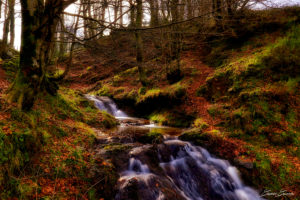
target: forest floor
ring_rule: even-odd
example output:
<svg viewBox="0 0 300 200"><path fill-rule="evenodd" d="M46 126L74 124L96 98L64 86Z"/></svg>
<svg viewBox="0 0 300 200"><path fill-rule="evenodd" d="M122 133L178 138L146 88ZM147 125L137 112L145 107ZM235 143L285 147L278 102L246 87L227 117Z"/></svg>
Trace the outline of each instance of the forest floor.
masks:
<svg viewBox="0 0 300 200"><path fill-rule="evenodd" d="M21 199L34 199L38 198L51 199L93 199L100 198L110 199L118 176L112 163L99 156L94 150L99 134L111 133L108 127L117 126L116 120L98 110L84 98L83 94L91 94L111 97L126 111L133 116L144 117L161 124L189 128L184 134L184 138L207 148L211 153L228 160L239 168L246 183L252 185L261 192L267 190L277 193L283 190L293 193L288 199L296 199L300 196L299 115L299 76L296 69L284 69L284 73L267 68L272 65L263 63L268 61L274 65L278 62L298 51L288 51L300 45L289 45L290 40L295 44L300 44L299 34L292 35L285 31L268 32L249 38L237 48L231 48L232 43L219 43L211 54L204 56L203 47L195 38L191 39L193 46L184 50L181 55L182 79L171 85L166 78L166 64L149 39L144 41L147 48L145 55L145 66L149 84L146 88L140 84L134 54L134 41L127 35L113 36L117 38L112 42L112 38L106 37L99 41L96 50L77 49L74 56L73 66L65 80L61 83L58 95L53 97L43 93L39 96L33 110L25 113L5 103L5 92L9 86L11 78L10 73L0 65L0 148L4 150L0 152L0 182L7 181L5 186L0 185L2 199L17 196ZM150 107L150 111L142 113L137 112ZM222 61L217 67L213 62ZM279 57L275 61L270 59ZM61 63L60 70L64 68Z"/></svg>
<svg viewBox="0 0 300 200"><path fill-rule="evenodd" d="M208 112L214 103L208 101L206 98L197 96L196 93L200 86L206 83L207 78L214 74L215 69L202 62L198 52L194 51L188 51L183 53L182 60L185 77L179 84L186 85L186 95L184 103L174 108L189 114L193 114L205 122L208 126L203 132L211 132L213 142L207 146L209 150L222 158L225 158L238 165L243 174L246 181L251 182L257 187L259 185L260 189L270 187L263 184L273 182L275 178L278 185L274 187L271 186L272 190L286 190L293 193L296 197L299 193L298 181L297 175L300 171L300 161L298 156L291 152L297 151L297 147L293 146L288 147L273 145L256 135L250 137L242 138L232 137L230 133L225 128L218 126L222 120L220 117L214 117ZM100 92L100 95L106 95L118 98L120 94L114 92L120 90L126 94L135 92L135 95L142 86L136 83L137 77L136 73L128 79L124 78L124 82L119 82L115 85L113 80L118 74L125 75L121 72L128 71L128 69L118 71L111 74L106 78L102 80L100 85L98 81L92 85L87 83L93 78L95 78L96 74L108 68L100 65L98 69L94 66L90 77L86 71L90 64L89 56L81 53L79 57L81 62L81 67L74 70L67 80L71 88L86 91L93 92L105 89L104 94ZM159 88L164 91L169 86L162 80L161 85L156 83L155 88ZM255 184L251 179L256 176L261 176L266 180L263 183L258 180ZM290 176L295 176L295 180L290 180ZM79 58L75 58L75 63L79 62ZM85 78L82 79L78 78L78 74ZM221 133L221 140L218 134L219 130ZM162 73L160 68L157 73ZM251 50L247 53L251 56ZM247 165L252 167L247 169ZM281 177L276 176L279 173ZM283 179L287 179L286 183ZM217 132L217 135L212 134Z"/></svg>

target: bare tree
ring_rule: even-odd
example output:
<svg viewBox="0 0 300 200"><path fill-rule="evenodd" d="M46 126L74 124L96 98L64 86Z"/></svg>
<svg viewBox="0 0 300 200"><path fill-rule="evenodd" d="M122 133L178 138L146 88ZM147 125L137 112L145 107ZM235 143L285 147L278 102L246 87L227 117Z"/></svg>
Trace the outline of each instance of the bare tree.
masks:
<svg viewBox="0 0 300 200"><path fill-rule="evenodd" d="M19 70L17 74L16 78L9 91L9 102L16 102L21 109L29 109L33 106L36 94L42 91L46 91L51 94L55 94L58 88L56 84L47 76L46 71L47 64L49 63L50 54L52 45L50 44L53 40L58 22L62 12L69 5L76 0L58 0L54 1L50 0L43 1L37 0L21 0L22 16L22 42L21 46Z"/></svg>

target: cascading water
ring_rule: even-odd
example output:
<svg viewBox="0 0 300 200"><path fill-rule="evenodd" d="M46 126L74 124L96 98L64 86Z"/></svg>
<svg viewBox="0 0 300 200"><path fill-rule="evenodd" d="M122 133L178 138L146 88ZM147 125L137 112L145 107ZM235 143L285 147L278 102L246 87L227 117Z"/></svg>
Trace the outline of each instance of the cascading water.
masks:
<svg viewBox="0 0 300 200"><path fill-rule="evenodd" d="M94 101L96 107L100 110L105 111L114 116L117 118L128 117L123 111L119 110L117 106L113 100L108 97L102 96L101 97L90 95L85 95L88 100Z"/></svg>
<svg viewBox="0 0 300 200"><path fill-rule="evenodd" d="M130 158L128 170L121 173L119 191L116 197L117 200L130 199L131 194L127 193L135 182L135 186L133 188L138 194L142 195L142 199L156 200L173 198L177 199L200 200L204 199L213 200L257 200L262 199L256 191L244 185L239 177L237 169L229 164L228 161L215 158L204 149L176 139L164 141L164 144L158 145L158 153L159 165L163 171L158 174L151 172L148 165L142 163L139 159L134 157ZM166 194L166 190L173 190Z"/></svg>
<svg viewBox="0 0 300 200"><path fill-rule="evenodd" d="M116 200L133 200L137 199L150 200L223 200L258 200L262 199L256 191L244 185L238 174L237 169L230 165L228 161L219 159L214 157L206 150L200 147L195 146L188 142L181 141L173 137L174 138L166 138L162 144L140 146L132 149L127 170L121 172L117 187L118 191L115 197ZM154 127L163 129L166 127L158 127L154 124L145 124L145 122L140 122L141 119L133 118L128 117L123 111L119 110L116 104L109 97L98 97L86 95L88 99L94 101L96 107L113 115L122 122L119 128L120 132L138 131L137 127L141 127L144 133L151 131ZM146 151L152 148L151 153ZM173 132L175 131L169 128Z"/></svg>

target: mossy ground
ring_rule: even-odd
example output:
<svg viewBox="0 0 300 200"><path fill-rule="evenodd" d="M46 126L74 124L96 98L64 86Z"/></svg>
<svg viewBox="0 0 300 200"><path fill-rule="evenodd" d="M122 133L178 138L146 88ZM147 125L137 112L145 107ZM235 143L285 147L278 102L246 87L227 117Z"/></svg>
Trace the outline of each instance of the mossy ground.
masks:
<svg viewBox="0 0 300 200"><path fill-rule="evenodd" d="M6 104L4 100L5 95L1 93L1 101L0 114L1 118L0 127L0 199L16 198L23 199L92 199L109 198L112 194L113 188L118 176L112 165L95 155L93 149L96 136L94 128L105 130L105 127L110 127L116 125L114 119L107 114L99 112L92 103L87 101L80 92L70 89L61 87L57 96L52 96L45 94L41 94L37 97L37 101L31 111L24 112L11 105ZM92 172L96 169L97 173Z"/></svg>
<svg viewBox="0 0 300 200"><path fill-rule="evenodd" d="M252 157L251 159L254 164L253 177L251 181L256 185L275 191L279 191L283 188L295 192L294 198L300 193L298 189L300 177L300 159L299 155L300 129L299 118L300 88L299 84L300 78L299 74L300 44L300 26L293 20L289 24L285 34L267 33L251 39L241 47L239 52L235 52L231 54L227 53L226 59L216 68L215 72L208 77L205 84L199 87L198 95L206 98L213 103L208 110L209 114L214 118L219 119L219 125L224 132L227 139L241 139L247 143L244 146L250 154L242 157ZM260 40L263 36L265 40ZM206 135L204 134L200 139Z"/></svg>

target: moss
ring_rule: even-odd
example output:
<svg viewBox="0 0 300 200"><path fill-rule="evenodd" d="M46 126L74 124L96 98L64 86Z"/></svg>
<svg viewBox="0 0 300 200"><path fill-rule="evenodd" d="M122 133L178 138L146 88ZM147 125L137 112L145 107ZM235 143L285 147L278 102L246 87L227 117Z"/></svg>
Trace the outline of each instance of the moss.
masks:
<svg viewBox="0 0 300 200"><path fill-rule="evenodd" d="M101 122L105 128L111 128L115 127L119 124L117 120L111 115L106 112L105 113L103 110L102 115L103 118Z"/></svg>
<svg viewBox="0 0 300 200"><path fill-rule="evenodd" d="M185 95L186 91L186 86L182 85L179 81L179 83L174 84L167 87L163 89L157 88L152 89L148 90L145 94L140 96L138 100L138 103L146 102L151 100L155 101L154 100L161 98L178 99L179 99L183 97Z"/></svg>
<svg viewBox="0 0 300 200"><path fill-rule="evenodd" d="M50 132L57 137L64 137L68 135L66 131L59 126L53 125L51 126L50 126L48 131Z"/></svg>
<svg viewBox="0 0 300 200"><path fill-rule="evenodd" d="M207 128L210 126L206 123L208 122L205 122L203 118L197 118L193 123L192 127L193 125L193 127L202 129L202 130Z"/></svg>
<svg viewBox="0 0 300 200"><path fill-rule="evenodd" d="M154 113L150 115L149 119L155 123L158 123L160 125L165 125L169 124L167 122L167 117L166 115L168 114L164 113Z"/></svg>
<svg viewBox="0 0 300 200"><path fill-rule="evenodd" d="M140 96L141 95L145 95L147 91L146 87L141 87L138 92Z"/></svg>
<svg viewBox="0 0 300 200"><path fill-rule="evenodd" d="M19 66L19 58L18 56L11 59L7 60L6 59L2 66L5 71L7 76L11 79L14 78L18 70Z"/></svg>
<svg viewBox="0 0 300 200"><path fill-rule="evenodd" d="M160 133L154 132L150 132L144 135L139 136L137 139L139 142L147 144L146 143L154 144L152 143L161 143L163 140L163 135Z"/></svg>
<svg viewBox="0 0 300 200"><path fill-rule="evenodd" d="M112 96L111 91L109 87L110 86L104 85L103 84L102 88L95 92L95 95L100 96L107 96L111 97Z"/></svg>
<svg viewBox="0 0 300 200"><path fill-rule="evenodd" d="M104 151L105 149L107 153L115 155L121 153L121 152L125 152L131 148L129 145L117 143L112 143L104 146Z"/></svg>
<svg viewBox="0 0 300 200"><path fill-rule="evenodd" d="M186 115L184 112L180 112L175 110L171 110L169 111L165 111L155 112L151 114L150 113L149 119L154 122L159 124L160 125L175 127L189 127L193 121L194 119L194 117L190 115Z"/></svg>
<svg viewBox="0 0 300 200"><path fill-rule="evenodd" d="M198 143L202 143L200 142L206 137L203 137L203 130L200 128L194 128L189 130L188 130L182 133L179 137L180 140L189 141Z"/></svg>

